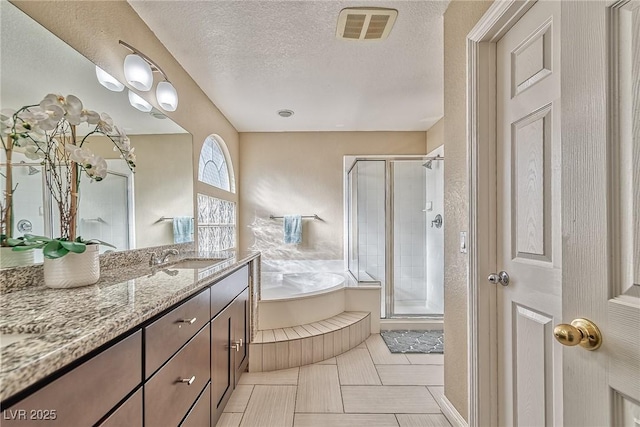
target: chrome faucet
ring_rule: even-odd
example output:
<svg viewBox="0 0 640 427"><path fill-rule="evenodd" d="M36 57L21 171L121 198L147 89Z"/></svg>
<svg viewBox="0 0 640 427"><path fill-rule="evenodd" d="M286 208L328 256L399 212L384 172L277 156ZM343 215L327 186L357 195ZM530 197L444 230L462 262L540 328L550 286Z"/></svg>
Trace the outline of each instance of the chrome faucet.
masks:
<svg viewBox="0 0 640 427"><path fill-rule="evenodd" d="M164 264L168 259L171 255L179 255L179 254L178 250L174 249L164 249L160 255L156 255L155 251L151 255L151 257L149 263L150 266L154 266Z"/></svg>

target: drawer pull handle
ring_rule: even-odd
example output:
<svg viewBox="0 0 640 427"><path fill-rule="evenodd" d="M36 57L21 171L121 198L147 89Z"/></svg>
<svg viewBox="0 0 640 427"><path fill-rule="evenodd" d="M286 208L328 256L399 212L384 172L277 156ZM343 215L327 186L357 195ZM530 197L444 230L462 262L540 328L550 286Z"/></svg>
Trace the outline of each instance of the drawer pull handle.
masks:
<svg viewBox="0 0 640 427"><path fill-rule="evenodd" d="M195 316L194 318L188 319L183 319L179 320L179 323L189 324L190 325L196 322L197 318Z"/></svg>
<svg viewBox="0 0 640 427"><path fill-rule="evenodd" d="M182 383L184 383L188 385L192 385L195 380L195 378L197 377L193 376L190 378L184 378L179 381Z"/></svg>
<svg viewBox="0 0 640 427"><path fill-rule="evenodd" d="M238 342L234 342L236 343L232 344L230 348L235 350L237 352L241 351L240 350L240 344Z"/></svg>
<svg viewBox="0 0 640 427"><path fill-rule="evenodd" d="M243 340L241 337L238 342L241 347L243 346Z"/></svg>

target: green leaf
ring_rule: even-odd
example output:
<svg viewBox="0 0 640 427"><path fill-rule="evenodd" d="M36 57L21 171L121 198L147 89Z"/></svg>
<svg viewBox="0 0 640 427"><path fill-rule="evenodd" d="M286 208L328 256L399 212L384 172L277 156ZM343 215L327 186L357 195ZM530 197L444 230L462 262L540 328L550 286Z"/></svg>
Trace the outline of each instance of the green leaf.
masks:
<svg viewBox="0 0 640 427"><path fill-rule="evenodd" d="M64 241L60 241L61 246L70 252L78 253L82 253L86 251L86 244L84 243L74 242Z"/></svg>
<svg viewBox="0 0 640 427"><path fill-rule="evenodd" d="M99 244L113 248L113 249L117 249L117 247L111 244L98 239L92 239L84 242L87 244Z"/></svg>
<svg viewBox="0 0 640 427"><path fill-rule="evenodd" d="M50 242L54 240L48 237L30 234L25 234L24 236L24 240L28 242Z"/></svg>
<svg viewBox="0 0 640 427"><path fill-rule="evenodd" d="M13 246L13 247L17 246L21 246L25 245L25 241L24 238L8 238L7 237L6 242L9 246Z"/></svg>
<svg viewBox="0 0 640 427"><path fill-rule="evenodd" d="M62 246L62 242L56 240L52 240L46 244L43 249L43 255L47 258L51 259L55 259L60 258L66 255L69 251Z"/></svg>
<svg viewBox="0 0 640 427"><path fill-rule="evenodd" d="M14 246L11 251L25 251L43 248L46 244L46 243L42 242L44 243L29 244L18 246Z"/></svg>

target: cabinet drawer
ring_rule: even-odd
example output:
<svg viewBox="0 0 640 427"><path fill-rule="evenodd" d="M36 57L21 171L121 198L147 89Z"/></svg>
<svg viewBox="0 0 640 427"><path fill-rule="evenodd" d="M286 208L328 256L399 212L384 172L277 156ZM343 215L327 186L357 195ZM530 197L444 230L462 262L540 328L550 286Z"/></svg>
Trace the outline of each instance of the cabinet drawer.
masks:
<svg viewBox="0 0 640 427"><path fill-rule="evenodd" d="M143 427L143 422L142 415L143 411L142 388L141 388L122 404L118 409L99 425L99 427L120 427L124 426L131 427Z"/></svg>
<svg viewBox="0 0 640 427"><path fill-rule="evenodd" d="M210 385L209 383L185 419L180 425L180 427L202 427L210 425Z"/></svg>
<svg viewBox="0 0 640 427"><path fill-rule="evenodd" d="M138 331L82 364L76 368L4 411L2 423L2 427L23 426L86 426L93 425L99 420L140 383L142 379L142 332ZM18 416L11 417L12 413Z"/></svg>
<svg viewBox="0 0 640 427"><path fill-rule="evenodd" d="M248 286L248 274L249 270L248 266L244 266L244 267L211 286L211 318L215 317L226 306L241 292Z"/></svg>
<svg viewBox="0 0 640 427"><path fill-rule="evenodd" d="M194 336L197 331L209 321L210 292L208 288L196 296L183 303L145 328L145 378L148 378L185 343Z"/></svg>
<svg viewBox="0 0 640 427"><path fill-rule="evenodd" d="M144 400L145 426L174 426L178 425L210 379L210 327L208 323L207 325L156 373L144 384ZM192 383L182 382L181 379L189 379L195 377Z"/></svg>

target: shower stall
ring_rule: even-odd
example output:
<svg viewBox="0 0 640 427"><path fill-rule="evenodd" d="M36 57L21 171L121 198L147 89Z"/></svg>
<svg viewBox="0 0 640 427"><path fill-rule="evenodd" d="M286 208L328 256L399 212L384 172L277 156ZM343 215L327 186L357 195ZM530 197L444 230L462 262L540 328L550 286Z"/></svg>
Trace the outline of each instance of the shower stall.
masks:
<svg viewBox="0 0 640 427"><path fill-rule="evenodd" d="M369 156L353 158L347 172L346 210L347 218L347 261L349 273L360 283L378 282L382 285L381 300L381 318L419 317L439 317L443 316L444 258L443 178L444 162L443 146L426 156L384 157Z"/></svg>

